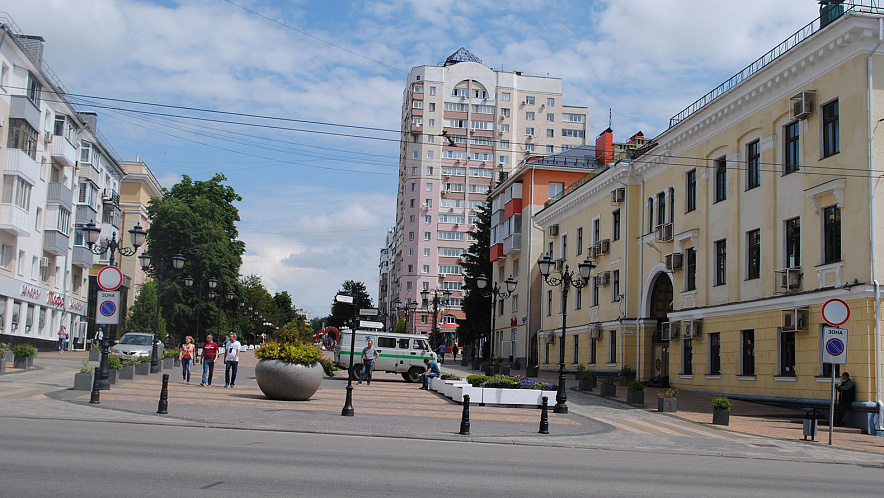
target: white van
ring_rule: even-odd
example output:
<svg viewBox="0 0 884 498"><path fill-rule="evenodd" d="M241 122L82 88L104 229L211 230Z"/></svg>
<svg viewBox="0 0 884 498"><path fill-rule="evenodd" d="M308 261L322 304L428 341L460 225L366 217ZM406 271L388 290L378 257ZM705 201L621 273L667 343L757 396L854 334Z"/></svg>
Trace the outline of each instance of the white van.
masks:
<svg viewBox="0 0 884 498"><path fill-rule="evenodd" d="M432 361L436 361L436 354L431 351L427 336L406 334L388 333L376 330L361 330L357 329L355 337L355 355L353 359L353 369L350 373L352 379L357 379L362 368L361 353L370 338L374 341L374 348L379 354L373 370L394 373L400 373L407 382L417 382L420 374L427 369L423 361L426 357ZM345 369L349 368L351 351L351 329L342 329L334 353L334 360L337 365Z"/></svg>

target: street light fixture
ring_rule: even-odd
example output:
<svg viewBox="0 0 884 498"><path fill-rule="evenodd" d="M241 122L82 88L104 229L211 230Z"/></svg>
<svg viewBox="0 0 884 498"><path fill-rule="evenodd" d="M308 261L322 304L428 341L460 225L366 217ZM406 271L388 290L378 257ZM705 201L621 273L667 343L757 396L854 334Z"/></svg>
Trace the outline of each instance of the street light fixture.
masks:
<svg viewBox="0 0 884 498"><path fill-rule="evenodd" d="M547 284L553 286L562 286L562 324L561 339L559 349L559 356L560 362L558 384L554 413L568 413L568 408L566 404L567 398L565 387L564 363L565 359L565 337L567 322L567 299L569 287L573 286L578 290L588 285L591 273L596 266L588 257L578 265L578 272L570 271L567 264L560 272L561 277L557 278L550 275L555 265L555 262L548 253L538 260L539 271Z"/></svg>
<svg viewBox="0 0 884 498"><path fill-rule="evenodd" d="M196 318L196 325L195 336L197 341L200 341L199 332L200 324L201 302L202 293L203 289L201 285L198 285L197 290L193 290L194 278L189 275L184 279L187 290L197 295L197 302L196 309L197 313ZM208 295L209 299L214 299L215 295L214 290L216 288L218 281L214 276L208 279L209 294Z"/></svg>
<svg viewBox="0 0 884 498"><path fill-rule="evenodd" d="M503 300L509 297L515 290L517 286L517 281L511 276L505 280L506 291L503 291L495 281L491 289L487 289L489 279L484 274L480 274L475 280L481 296L486 297L492 297L491 303L492 317L491 331L489 339L489 346L491 349L489 356L493 362L494 358L494 347L496 327L496 303L498 299ZM490 363L486 369L486 375L492 375L494 371L488 372L492 368Z"/></svg>
<svg viewBox="0 0 884 498"><path fill-rule="evenodd" d="M408 298L406 303L403 307L401 301L398 297L394 300L394 311L397 315L397 317L399 312L404 312L405 316L406 330L410 313L412 317L412 333L415 333L414 328L415 324L415 320L414 313L417 308L417 302L413 301Z"/></svg>
<svg viewBox="0 0 884 498"><path fill-rule="evenodd" d="M444 306L448 306L450 297L452 293L447 289L442 292L443 298L440 298L438 288L431 292L433 295L431 301L429 296L430 292L428 289L421 290L422 304L425 309L432 303L433 309L433 324L432 333L437 333L437 328L438 308L440 305ZM444 336L443 338L443 344L444 342Z"/></svg>
<svg viewBox="0 0 884 498"><path fill-rule="evenodd" d="M140 246L144 243L147 233L140 224L136 224L134 228L127 231L130 235L131 248L122 246L121 241L117 241L116 232L113 232L112 237L108 240L107 245L96 247L100 234L101 230L94 222L90 221L83 228L84 241L92 253L96 255L102 255L110 251L109 258L109 266L115 266L115 253L118 252L123 256L131 256L135 254Z"/></svg>
<svg viewBox="0 0 884 498"><path fill-rule="evenodd" d="M158 355L159 328L160 308L161 283L165 267L160 264L152 264L152 258L146 251L137 257L143 271L157 280L156 313L155 330L152 345L150 368L150 373L157 373L160 371ZM172 257L172 265L174 269L179 270L183 267L186 259L183 255L179 253Z"/></svg>

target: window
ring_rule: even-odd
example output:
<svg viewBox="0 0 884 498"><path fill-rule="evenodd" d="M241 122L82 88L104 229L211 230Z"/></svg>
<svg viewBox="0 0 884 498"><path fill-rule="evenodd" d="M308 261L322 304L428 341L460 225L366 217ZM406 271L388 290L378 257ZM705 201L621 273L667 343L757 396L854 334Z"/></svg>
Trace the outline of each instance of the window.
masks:
<svg viewBox="0 0 884 498"><path fill-rule="evenodd" d="M746 236L747 250L747 280L757 279L760 278L760 229L748 231Z"/></svg>
<svg viewBox="0 0 884 498"><path fill-rule="evenodd" d="M783 174L788 174L799 170L799 121L788 124L784 127L784 167Z"/></svg>
<svg viewBox="0 0 884 498"><path fill-rule="evenodd" d="M682 344L682 375L693 375L692 366L692 355L693 351L692 344L692 339L683 339Z"/></svg>
<svg viewBox="0 0 884 498"><path fill-rule="evenodd" d="M720 338L720 332L709 333L709 344L708 367L708 375L721 375L721 361Z"/></svg>
<svg viewBox="0 0 884 498"><path fill-rule="evenodd" d="M800 267L800 218L794 218L785 221L785 247L786 251L785 258L785 263L787 268L795 268Z"/></svg>
<svg viewBox="0 0 884 498"><path fill-rule="evenodd" d="M597 353L598 339L589 339L590 345L588 364L595 364L597 361Z"/></svg>
<svg viewBox="0 0 884 498"><path fill-rule="evenodd" d="M536 145L528 143L530 144L525 144L525 151L528 152L532 152L535 150L535 146Z"/></svg>
<svg viewBox="0 0 884 498"><path fill-rule="evenodd" d="M828 264L841 261L841 219L840 208L836 206L829 206L824 209L823 225L823 264Z"/></svg>
<svg viewBox="0 0 884 498"><path fill-rule="evenodd" d="M458 97L469 97L468 88L455 88L452 93L453 96Z"/></svg>
<svg viewBox="0 0 884 498"><path fill-rule="evenodd" d="M612 302L620 302L620 281L619 270L613 270L611 273L612 300Z"/></svg>
<svg viewBox="0 0 884 498"><path fill-rule="evenodd" d="M535 120L535 114L536 113L528 111L530 112L526 112L526 120Z"/></svg>
<svg viewBox="0 0 884 498"><path fill-rule="evenodd" d="M555 152L555 146L553 145L547 145L546 148L546 152L549 154L551 154Z"/></svg>
<svg viewBox="0 0 884 498"><path fill-rule="evenodd" d="M57 224L56 227L58 231L68 236L70 235L71 225L71 212L66 209L59 207L58 210Z"/></svg>
<svg viewBox="0 0 884 498"><path fill-rule="evenodd" d="M535 97L533 96L526 96L525 104L530 105L534 105L535 103Z"/></svg>
<svg viewBox="0 0 884 498"><path fill-rule="evenodd" d="M501 113L501 117L508 118L511 116L511 109L509 108L502 108L500 109Z"/></svg>
<svg viewBox="0 0 884 498"><path fill-rule="evenodd" d="M575 364L579 363L579 337L576 333L573 337L572 352L572 363Z"/></svg>
<svg viewBox="0 0 884 498"><path fill-rule="evenodd" d="M685 250L685 291L691 291L696 290L696 252L695 248L689 248Z"/></svg>
<svg viewBox="0 0 884 498"><path fill-rule="evenodd" d="M546 117L548 122L554 122L555 120L555 115L552 113L547 113Z"/></svg>
<svg viewBox="0 0 884 498"><path fill-rule="evenodd" d="M0 267L8 269L10 263L12 259L12 255L13 251L12 247L5 244L0 244Z"/></svg>
<svg viewBox="0 0 884 498"><path fill-rule="evenodd" d="M413 265L409 265L411 264L407 265L407 273L412 274L414 270L413 269Z"/></svg>
<svg viewBox="0 0 884 498"><path fill-rule="evenodd" d="M795 336L795 332L786 332L780 331L779 336L779 376L786 377L796 377L796 359Z"/></svg>
<svg viewBox="0 0 884 498"><path fill-rule="evenodd" d="M691 170L686 173L686 193L685 212L690 212L696 210L696 201L697 185L696 170Z"/></svg>
<svg viewBox="0 0 884 498"><path fill-rule="evenodd" d="M563 113L562 118L562 122L579 123L586 123L586 116L581 114Z"/></svg>
<svg viewBox="0 0 884 498"><path fill-rule="evenodd" d="M715 285L722 285L726 284L726 259L727 255L726 250L726 239L715 241L714 246L715 244Z"/></svg>
<svg viewBox="0 0 884 498"><path fill-rule="evenodd" d="M612 240L620 240L620 234L621 230L620 221L621 218L619 209L612 211Z"/></svg>
<svg viewBox="0 0 884 498"><path fill-rule="evenodd" d="M754 332L754 330L742 330L740 336L740 343L741 365L740 375L745 376L755 376Z"/></svg>
<svg viewBox="0 0 884 498"><path fill-rule="evenodd" d="M719 202L725 200L727 197L727 165L725 156L715 160L715 173L714 171L715 185L714 202Z"/></svg>
<svg viewBox="0 0 884 498"><path fill-rule="evenodd" d="M616 363L617 359L617 333L614 329L609 332L609 354L608 363Z"/></svg>
<svg viewBox="0 0 884 498"><path fill-rule="evenodd" d="M414 240L414 232L409 232L409 240L412 241Z"/></svg>
<svg viewBox="0 0 884 498"><path fill-rule="evenodd" d="M430 159L434 158L434 151L432 150L428 150L427 153L427 158Z"/></svg>
<svg viewBox="0 0 884 498"><path fill-rule="evenodd" d="M579 227L577 230L577 244L575 254L579 256L580 255L582 254L583 240L583 227Z"/></svg>
<svg viewBox="0 0 884 498"><path fill-rule="evenodd" d="M760 185L760 154L759 141L755 140L746 146L747 155L746 172L747 176L746 187L746 191L757 187Z"/></svg>
<svg viewBox="0 0 884 498"><path fill-rule="evenodd" d="M550 182L549 185L549 190L548 192L550 200L563 192L564 188L564 184L560 183Z"/></svg>
<svg viewBox="0 0 884 498"><path fill-rule="evenodd" d="M666 214L665 193L661 192L657 194L656 207L657 213L656 226L662 225L666 223Z"/></svg>
<svg viewBox="0 0 884 498"><path fill-rule="evenodd" d="M592 277L592 296L591 294L592 302L591 306L596 307L599 305L599 291L600 287L599 282L599 278L599 276Z"/></svg>
<svg viewBox="0 0 884 498"><path fill-rule="evenodd" d="M494 114L494 106L488 105L476 104L472 104L472 112L479 114Z"/></svg>
<svg viewBox="0 0 884 498"><path fill-rule="evenodd" d="M535 128L533 127L526 127L526 131L525 132L526 136L534 136L535 134Z"/></svg>
<svg viewBox="0 0 884 498"><path fill-rule="evenodd" d="M428 182L425 185L425 190L429 192L432 191L432 183Z"/></svg>
<svg viewBox="0 0 884 498"><path fill-rule="evenodd" d="M561 239L561 254L560 258L567 259L567 242L568 242L567 238L567 234L562 234Z"/></svg>
<svg viewBox="0 0 884 498"><path fill-rule="evenodd" d="M547 98L547 104L545 104L549 107L554 107L555 105L555 99L553 98Z"/></svg>
<svg viewBox="0 0 884 498"><path fill-rule="evenodd" d="M458 275L462 274L462 267L458 265L439 265L439 274L453 274Z"/></svg>
<svg viewBox="0 0 884 498"><path fill-rule="evenodd" d="M649 197L647 200L648 226L648 233L653 232L655 227L653 214L654 212L654 199Z"/></svg>
<svg viewBox="0 0 884 498"><path fill-rule="evenodd" d="M562 129L562 137L581 138L585 138L585 130Z"/></svg>
<svg viewBox="0 0 884 498"><path fill-rule="evenodd" d="M42 84L38 81L34 74L29 72L27 85L26 92L28 98L33 104L39 108L40 104L42 88Z"/></svg>
<svg viewBox="0 0 884 498"><path fill-rule="evenodd" d="M500 131L506 133L510 131L510 125L506 123L504 123L500 125ZM506 141L507 143L504 147L509 147L508 141ZM503 143L505 141L501 141L501 146L504 146Z"/></svg>
<svg viewBox="0 0 884 498"><path fill-rule="evenodd" d="M429 89L429 95L433 96L436 95L436 87L434 86L430 86Z"/></svg>
<svg viewBox="0 0 884 498"><path fill-rule="evenodd" d="M550 362L550 344L546 342L544 352L544 363L549 364Z"/></svg>
<svg viewBox="0 0 884 498"><path fill-rule="evenodd" d="M430 270L430 266L428 265L424 265L423 264L421 273L426 274L428 274Z"/></svg>
<svg viewBox="0 0 884 498"><path fill-rule="evenodd" d="M547 293L547 311L546 315L551 317L552 313L552 290L548 290Z"/></svg>
<svg viewBox="0 0 884 498"><path fill-rule="evenodd" d="M583 293L583 288L577 288L575 292L575 310L579 310L582 309Z"/></svg>
<svg viewBox="0 0 884 498"><path fill-rule="evenodd" d="M8 149L16 149L22 151L36 161L36 153L38 133L25 119L9 118L8 123L9 130L7 144Z"/></svg>
<svg viewBox="0 0 884 498"><path fill-rule="evenodd" d="M425 232L424 233L424 240L426 241L430 241L431 239L431 232L427 232L429 231Z"/></svg>
<svg viewBox="0 0 884 498"><path fill-rule="evenodd" d="M419 100L416 100L412 102L412 108L415 109L423 109L423 101Z"/></svg>
<svg viewBox="0 0 884 498"><path fill-rule="evenodd" d="M501 95L501 101L510 101L511 99L511 94L507 92L503 92Z"/></svg>
<svg viewBox="0 0 884 498"><path fill-rule="evenodd" d="M13 204L17 207L26 211L30 211L30 205L32 185L19 176L4 175L3 180L2 202L6 204Z"/></svg>
<svg viewBox="0 0 884 498"><path fill-rule="evenodd" d="M839 114L838 99L822 106L822 122L823 130L822 157L825 158L840 152L839 127Z"/></svg>

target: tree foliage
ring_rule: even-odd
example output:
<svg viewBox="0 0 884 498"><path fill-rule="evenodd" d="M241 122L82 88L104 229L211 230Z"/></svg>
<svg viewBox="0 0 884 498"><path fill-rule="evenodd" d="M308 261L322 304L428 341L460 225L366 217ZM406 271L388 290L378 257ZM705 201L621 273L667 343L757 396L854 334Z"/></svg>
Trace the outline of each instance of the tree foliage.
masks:
<svg viewBox="0 0 884 498"><path fill-rule="evenodd" d="M354 302L357 308L370 308L372 305L364 283L350 280L346 280L338 293L354 297ZM327 321L327 325L342 328L351 324L354 313L353 305L346 303L340 303L333 300L331 308L332 312Z"/></svg>
<svg viewBox="0 0 884 498"><path fill-rule="evenodd" d="M156 311L157 301L156 297L157 286L156 281L148 281L141 285L139 293L130 309L122 327L122 334L130 332L147 333L153 334L156 330L157 320ZM160 315L159 320L158 335L160 339L164 341L167 336L165 319Z"/></svg>
<svg viewBox="0 0 884 498"><path fill-rule="evenodd" d="M461 345L471 344L479 338L488 336L491 325L491 298L482 295L476 284L476 278L481 275L485 275L489 280L493 280L493 268L490 257L491 200L489 196L486 203L477 209L478 221L473 235L474 241L470 246L461 263L464 275L464 289L467 295L462 302L462 309L465 314L465 319L459 321L458 334Z"/></svg>

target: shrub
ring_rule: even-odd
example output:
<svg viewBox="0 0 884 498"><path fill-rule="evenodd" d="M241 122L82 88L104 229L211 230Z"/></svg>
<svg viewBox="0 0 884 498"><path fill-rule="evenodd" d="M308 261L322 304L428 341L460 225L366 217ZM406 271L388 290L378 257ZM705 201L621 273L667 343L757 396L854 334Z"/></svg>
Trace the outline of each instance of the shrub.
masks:
<svg viewBox="0 0 884 498"><path fill-rule="evenodd" d="M18 357L28 357L32 358L36 356L38 350L33 346L29 344L19 344L13 347L14 356Z"/></svg>
<svg viewBox="0 0 884 498"><path fill-rule="evenodd" d="M578 364L576 367L576 371L579 373L586 371L586 369L585 365L581 364Z"/></svg>
<svg viewBox="0 0 884 498"><path fill-rule="evenodd" d="M90 346L90 351L98 351L100 350L100 346L98 342L99 341L93 341L91 345Z"/></svg>
<svg viewBox="0 0 884 498"><path fill-rule="evenodd" d="M466 380L474 387L478 387L511 389L556 390L557 386L554 384L531 380L525 377L519 376L513 376L499 375L491 377L482 375L471 375Z"/></svg>
<svg viewBox="0 0 884 498"><path fill-rule="evenodd" d="M598 374L593 370L583 370L580 375L580 380L592 380L597 378Z"/></svg>
<svg viewBox="0 0 884 498"><path fill-rule="evenodd" d="M453 374L445 373L447 374L442 374L439 378L442 380L461 380L461 378L454 374Z"/></svg>
<svg viewBox="0 0 884 498"><path fill-rule="evenodd" d="M659 397L664 398L675 398L680 390L676 388L669 388L668 390L662 391L658 394Z"/></svg>
<svg viewBox="0 0 884 498"><path fill-rule="evenodd" d="M11 350L11 347L9 343L0 343L0 358L4 357L7 352Z"/></svg>
<svg viewBox="0 0 884 498"><path fill-rule="evenodd" d="M87 360L83 360L83 366L80 368L79 373L84 374L92 374L94 371L94 367L90 366Z"/></svg>
<svg viewBox="0 0 884 498"><path fill-rule="evenodd" d="M179 351L175 349L169 349L165 350L162 357L165 358L177 358L179 355Z"/></svg>
<svg viewBox="0 0 884 498"><path fill-rule="evenodd" d="M335 364L333 360L324 358L320 358L318 361L321 363L326 375L330 377L335 377L335 371L340 370L337 364Z"/></svg>
<svg viewBox="0 0 884 498"><path fill-rule="evenodd" d="M467 377L467 382L474 387L481 387L484 383L493 378L488 376L482 375L471 375Z"/></svg>
<svg viewBox="0 0 884 498"><path fill-rule="evenodd" d="M627 386L627 390L636 392L638 391L642 391L644 387L644 383L640 381L636 380L630 382Z"/></svg>
<svg viewBox="0 0 884 498"><path fill-rule="evenodd" d="M621 369L619 375L622 377L632 377L635 375L635 371L628 365L624 365Z"/></svg>
<svg viewBox="0 0 884 498"><path fill-rule="evenodd" d="M119 357L112 355L108 355L108 368L114 370L121 370L123 367L123 363Z"/></svg>
<svg viewBox="0 0 884 498"><path fill-rule="evenodd" d="M137 365L141 363L140 359L136 357L132 357L134 358L129 358L121 361L122 365L125 366L133 366Z"/></svg>
<svg viewBox="0 0 884 498"><path fill-rule="evenodd" d="M259 359L272 359L292 363L308 365L319 362L322 357L321 349L313 344L301 344L269 342L255 350L255 356Z"/></svg>
<svg viewBox="0 0 884 498"><path fill-rule="evenodd" d="M714 409L721 410L731 410L731 403L728 398L724 397L717 397L712 400L712 405Z"/></svg>

